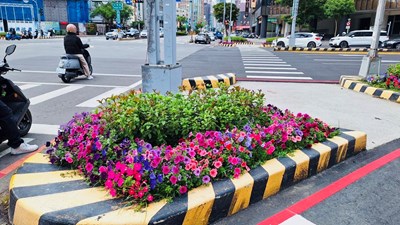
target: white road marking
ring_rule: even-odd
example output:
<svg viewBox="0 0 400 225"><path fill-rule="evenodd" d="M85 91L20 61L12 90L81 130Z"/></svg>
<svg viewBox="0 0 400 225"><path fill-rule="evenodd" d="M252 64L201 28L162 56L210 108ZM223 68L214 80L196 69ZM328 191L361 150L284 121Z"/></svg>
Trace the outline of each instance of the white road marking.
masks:
<svg viewBox="0 0 400 225"><path fill-rule="evenodd" d="M69 84L57 82L58 83L41 82L30 82L18 81L14 81L14 83L19 84L29 84L38 86L43 85L49 85L66 86L75 86L78 84L72 84L74 83ZM127 87L125 86L107 85L101 85L89 84L85 84L82 86L89 87L98 87L105 88L103 87L110 88L114 88L123 87Z"/></svg>
<svg viewBox="0 0 400 225"><path fill-rule="evenodd" d="M113 95L118 95L125 92L138 86L142 83L142 80L139 81L127 87L125 87L115 88L109 91L97 96L90 99L76 106L79 107L96 107L100 105L101 104L97 101L99 100L110 97Z"/></svg>
<svg viewBox="0 0 400 225"><path fill-rule="evenodd" d="M34 134L39 134L50 135L57 136L58 134L58 130L60 126L61 125L57 125L39 124L32 124L32 126L29 132L29 133Z"/></svg>
<svg viewBox="0 0 400 225"><path fill-rule="evenodd" d="M255 58L251 59L243 59L243 61L268 61L266 62L271 61L283 61L283 60L278 58L274 59L276 58L266 59Z"/></svg>
<svg viewBox="0 0 400 225"><path fill-rule="evenodd" d="M255 63L252 64L244 63L244 66L275 66L284 67L288 67L292 66L288 64L273 64L259 63L255 64Z"/></svg>
<svg viewBox="0 0 400 225"><path fill-rule="evenodd" d="M77 85L73 86L69 86L49 92L48 93L37 96L30 99L31 103L31 105L35 105L43 102L57 97L82 88L85 87L82 85Z"/></svg>
<svg viewBox="0 0 400 225"><path fill-rule="evenodd" d="M286 62L280 61L261 61L247 60L243 60L243 63L260 63L264 62L267 63L286 64Z"/></svg>
<svg viewBox="0 0 400 225"><path fill-rule="evenodd" d="M295 68L286 68L270 67L245 67L245 69L256 69L271 70L298 70Z"/></svg>
<svg viewBox="0 0 400 225"><path fill-rule="evenodd" d="M282 225L317 225L315 224L310 221L299 215L295 215L281 223L279 224Z"/></svg>
<svg viewBox="0 0 400 225"><path fill-rule="evenodd" d="M93 76L112 76L129 77L141 77L142 75L123 74L119 74L103 73L93 73ZM22 70L21 73L39 73L44 74L42 73L49 74L58 74L54 71L44 71L28 70Z"/></svg>
<svg viewBox="0 0 400 225"><path fill-rule="evenodd" d="M281 76L253 76L249 75L246 77L251 78L257 78L274 79L290 79L307 80L312 80L312 78L310 77L297 77Z"/></svg>
<svg viewBox="0 0 400 225"><path fill-rule="evenodd" d="M19 88L22 90L26 90L34 87L41 86L38 84L27 84L23 85L19 86Z"/></svg>
<svg viewBox="0 0 400 225"><path fill-rule="evenodd" d="M272 59L276 58L274 59L279 59L279 57L273 56L242 56L242 59Z"/></svg>
<svg viewBox="0 0 400 225"><path fill-rule="evenodd" d="M244 71L247 73L263 74L305 74L302 72L291 72L283 71L285 72L277 71Z"/></svg>
<svg viewBox="0 0 400 225"><path fill-rule="evenodd" d="M358 62L363 60L361 59L357 60L347 59L342 60L340 59L314 59L314 61L331 62ZM397 63L400 61L392 60L383 60L380 62L385 63L385 62L388 63Z"/></svg>

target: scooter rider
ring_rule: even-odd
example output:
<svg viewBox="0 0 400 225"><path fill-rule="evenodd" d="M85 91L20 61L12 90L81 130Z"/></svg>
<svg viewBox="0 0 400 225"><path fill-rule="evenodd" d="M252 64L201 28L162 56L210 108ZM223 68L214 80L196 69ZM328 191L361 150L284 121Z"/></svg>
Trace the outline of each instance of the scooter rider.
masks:
<svg viewBox="0 0 400 225"><path fill-rule="evenodd" d="M20 136L16 122L12 119L12 111L0 98L0 120L2 129L1 132L5 134L8 140L7 146L11 147L11 154L14 155L32 152L38 149L38 145L30 145L24 142L22 138Z"/></svg>
<svg viewBox="0 0 400 225"><path fill-rule="evenodd" d="M77 30L76 26L72 24L68 24L66 28L67 34L64 38L64 48L67 54L75 55L75 56L79 57L80 62L85 74L87 77L87 79L93 79L93 76L90 75L90 72L88 64L85 59L83 55L83 45L81 40L76 34Z"/></svg>

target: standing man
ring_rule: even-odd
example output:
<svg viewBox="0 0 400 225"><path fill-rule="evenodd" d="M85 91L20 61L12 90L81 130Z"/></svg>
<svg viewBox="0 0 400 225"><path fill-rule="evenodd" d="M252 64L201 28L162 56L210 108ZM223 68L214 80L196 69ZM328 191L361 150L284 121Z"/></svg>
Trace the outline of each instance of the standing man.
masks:
<svg viewBox="0 0 400 225"><path fill-rule="evenodd" d="M81 40L77 35L77 30L76 26L72 24L68 24L66 28L67 34L64 38L64 47L66 54L74 55L78 57L85 74L89 80L94 78L91 76L88 64L85 59L83 55L83 49L84 51L83 45Z"/></svg>

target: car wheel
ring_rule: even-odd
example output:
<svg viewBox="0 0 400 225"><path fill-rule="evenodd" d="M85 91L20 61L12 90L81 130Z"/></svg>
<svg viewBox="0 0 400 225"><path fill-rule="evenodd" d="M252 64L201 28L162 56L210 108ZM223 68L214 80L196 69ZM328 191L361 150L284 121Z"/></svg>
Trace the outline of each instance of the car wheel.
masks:
<svg viewBox="0 0 400 225"><path fill-rule="evenodd" d="M107 38L106 36L106 40L109 40L108 36Z"/></svg>
<svg viewBox="0 0 400 225"><path fill-rule="evenodd" d="M281 41L277 43L277 46L280 47L285 47L285 46L284 42Z"/></svg>
<svg viewBox="0 0 400 225"><path fill-rule="evenodd" d="M396 44L395 48L396 50L400 50L400 43Z"/></svg>
<svg viewBox="0 0 400 225"><path fill-rule="evenodd" d="M307 45L308 48L316 48L316 43L314 42L309 42Z"/></svg>
<svg viewBox="0 0 400 225"><path fill-rule="evenodd" d="M342 48L348 48L349 47L347 42L346 41L342 41L341 43L340 41L339 47Z"/></svg>
<svg viewBox="0 0 400 225"><path fill-rule="evenodd" d="M383 43L380 41L379 40L378 47L379 48L383 48Z"/></svg>

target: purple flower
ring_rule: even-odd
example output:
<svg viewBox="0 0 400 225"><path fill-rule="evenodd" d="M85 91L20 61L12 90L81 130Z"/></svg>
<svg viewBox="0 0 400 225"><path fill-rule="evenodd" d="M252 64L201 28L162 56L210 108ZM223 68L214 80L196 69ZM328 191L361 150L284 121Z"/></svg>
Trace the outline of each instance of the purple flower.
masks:
<svg viewBox="0 0 400 225"><path fill-rule="evenodd" d="M150 143L146 143L145 146L146 149L152 149L152 145Z"/></svg>
<svg viewBox="0 0 400 225"><path fill-rule="evenodd" d="M218 154L219 150L215 148L212 150L213 154Z"/></svg>
<svg viewBox="0 0 400 225"><path fill-rule="evenodd" d="M249 133L252 131L251 126L250 128L249 124L247 124L244 126L244 130Z"/></svg>
<svg viewBox="0 0 400 225"><path fill-rule="evenodd" d="M200 175L201 171L199 168L196 168L193 172L195 175L196 176L198 177Z"/></svg>
<svg viewBox="0 0 400 225"><path fill-rule="evenodd" d="M187 164L191 162L191 159L188 157L184 157L184 163Z"/></svg>
<svg viewBox="0 0 400 225"><path fill-rule="evenodd" d="M207 175L205 175L205 177L204 175L202 179L203 183L205 183L206 184L210 182L210 177Z"/></svg>
<svg viewBox="0 0 400 225"><path fill-rule="evenodd" d="M157 176L157 180L160 184L163 180L163 175L161 174L160 174Z"/></svg>

